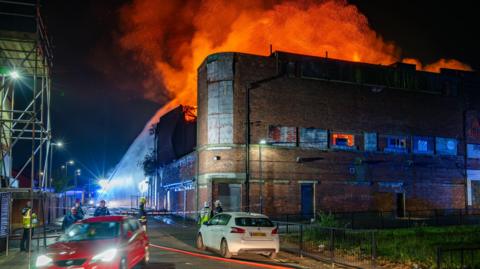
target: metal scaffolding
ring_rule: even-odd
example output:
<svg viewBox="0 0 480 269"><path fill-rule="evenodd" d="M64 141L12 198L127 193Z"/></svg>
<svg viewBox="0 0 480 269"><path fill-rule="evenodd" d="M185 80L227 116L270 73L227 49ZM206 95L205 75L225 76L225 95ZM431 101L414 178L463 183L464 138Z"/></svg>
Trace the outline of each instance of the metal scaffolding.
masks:
<svg viewBox="0 0 480 269"><path fill-rule="evenodd" d="M49 168L51 149L51 129L50 116L52 57L51 46L40 13L40 2L36 0L0 0L0 125L0 176L2 180L0 187L0 192L13 194L22 199L29 199L33 203L34 197L39 203L37 207L45 225L46 221L45 208L46 191L50 184L51 172ZM9 235L12 223L11 199L9 215ZM23 178L24 188L20 188L19 180ZM29 242L32 243L32 235L30 231ZM7 256L8 254L8 234L7 236ZM45 227L44 230L44 246L45 244ZM19 169L13 170L13 165Z"/></svg>
<svg viewBox="0 0 480 269"><path fill-rule="evenodd" d="M3 23L0 27L0 62L1 82L0 139L2 146L1 163L2 161L1 174L6 177L14 178L14 180L6 180L6 187L10 188L21 175L31 178L31 187L44 188L48 186L49 171L48 166L50 151L51 126L50 121L50 99L52 58L51 47L40 14L40 7L38 2L25 0L9 1L0 0L0 4L8 8L6 12L0 11L2 21L13 22L9 25ZM14 159L16 164L23 163L13 176L11 169Z"/></svg>

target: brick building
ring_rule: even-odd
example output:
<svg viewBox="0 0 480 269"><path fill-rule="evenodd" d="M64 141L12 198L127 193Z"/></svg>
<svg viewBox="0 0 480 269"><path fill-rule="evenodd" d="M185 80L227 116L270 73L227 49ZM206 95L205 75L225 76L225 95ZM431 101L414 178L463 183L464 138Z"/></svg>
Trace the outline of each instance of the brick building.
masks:
<svg viewBox="0 0 480 269"><path fill-rule="evenodd" d="M240 210L261 211L269 215L294 214L310 214L316 211L356 211L379 210L397 211L448 208L480 207L480 85L477 73L447 70L437 73L416 71L414 65L397 63L387 66L358 63L286 53L277 52L268 57L238 53L222 53L210 55L198 69L198 116L196 124L196 143L190 151L162 163L157 179L158 206L177 211L194 211L206 201L221 200L226 210Z"/></svg>

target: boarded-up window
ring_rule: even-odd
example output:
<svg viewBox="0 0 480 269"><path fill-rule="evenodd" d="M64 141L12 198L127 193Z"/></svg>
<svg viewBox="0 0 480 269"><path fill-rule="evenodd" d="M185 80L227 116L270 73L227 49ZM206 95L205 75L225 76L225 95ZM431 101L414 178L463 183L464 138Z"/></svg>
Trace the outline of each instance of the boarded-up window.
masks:
<svg viewBox="0 0 480 269"><path fill-rule="evenodd" d="M458 143L456 139L450 138L446 138L436 137L436 153L439 155L450 155L454 156L457 155L457 145Z"/></svg>
<svg viewBox="0 0 480 269"><path fill-rule="evenodd" d="M467 144L467 158L469 158L480 159L480 144Z"/></svg>
<svg viewBox="0 0 480 269"><path fill-rule="evenodd" d="M352 134L338 133L332 133L332 137L331 141L332 147L339 149L353 149L355 146L354 135Z"/></svg>
<svg viewBox="0 0 480 269"><path fill-rule="evenodd" d="M313 128L300 128L300 147L314 148L321 149L327 149L328 147L328 132L325 130Z"/></svg>
<svg viewBox="0 0 480 269"><path fill-rule="evenodd" d="M377 151L377 134L375 133L364 133L364 150L367 151Z"/></svg>
<svg viewBox="0 0 480 269"><path fill-rule="evenodd" d="M386 146L384 150L386 152L406 153L407 151L407 138L403 136L389 136L387 137L386 138Z"/></svg>
<svg viewBox="0 0 480 269"><path fill-rule="evenodd" d="M296 127L274 126L269 126L269 131L268 136L269 144L283 146L296 146L297 138L297 131Z"/></svg>
<svg viewBox="0 0 480 269"><path fill-rule="evenodd" d="M208 144L233 143L233 96L232 81L221 81L210 83L208 86Z"/></svg>
<svg viewBox="0 0 480 269"><path fill-rule="evenodd" d="M434 141L432 137L414 136L412 140L412 149L413 153L420 154L433 154L434 150Z"/></svg>
<svg viewBox="0 0 480 269"><path fill-rule="evenodd" d="M221 54L216 54L210 55L207 59L207 81L211 82L214 81L229 80L233 80L233 53L223 53Z"/></svg>

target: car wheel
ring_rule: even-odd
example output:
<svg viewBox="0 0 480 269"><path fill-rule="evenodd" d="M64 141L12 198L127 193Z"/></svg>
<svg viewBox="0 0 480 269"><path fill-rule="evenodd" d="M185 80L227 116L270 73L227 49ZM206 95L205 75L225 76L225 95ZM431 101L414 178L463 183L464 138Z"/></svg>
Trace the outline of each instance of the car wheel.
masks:
<svg viewBox="0 0 480 269"><path fill-rule="evenodd" d="M228 247L228 245L225 239L222 239L221 244L221 255L225 258L231 258L232 256L232 255L229 250Z"/></svg>
<svg viewBox="0 0 480 269"><path fill-rule="evenodd" d="M277 256L277 252L274 251L274 252L269 253L268 257L271 259L275 259Z"/></svg>
<svg viewBox="0 0 480 269"><path fill-rule="evenodd" d="M150 259L149 248L147 247L145 247L145 255L143 259L140 264L142 268L146 268L146 267L148 264Z"/></svg>
<svg viewBox="0 0 480 269"><path fill-rule="evenodd" d="M122 257L120 261L119 269L126 269L128 268L127 261L125 257Z"/></svg>
<svg viewBox="0 0 480 269"><path fill-rule="evenodd" d="M198 234L196 240L196 248L200 250L205 250L206 248L203 242L203 238L201 234Z"/></svg>

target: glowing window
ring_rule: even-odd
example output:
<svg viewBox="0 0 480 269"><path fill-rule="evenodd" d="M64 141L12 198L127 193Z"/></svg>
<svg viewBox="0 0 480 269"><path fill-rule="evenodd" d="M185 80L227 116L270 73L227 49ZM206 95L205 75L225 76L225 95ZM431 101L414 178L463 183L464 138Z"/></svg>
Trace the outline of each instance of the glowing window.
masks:
<svg viewBox="0 0 480 269"><path fill-rule="evenodd" d="M333 146L343 148L341 147L349 148L354 147L354 135L350 134L337 133L333 133L332 136L332 144Z"/></svg>

